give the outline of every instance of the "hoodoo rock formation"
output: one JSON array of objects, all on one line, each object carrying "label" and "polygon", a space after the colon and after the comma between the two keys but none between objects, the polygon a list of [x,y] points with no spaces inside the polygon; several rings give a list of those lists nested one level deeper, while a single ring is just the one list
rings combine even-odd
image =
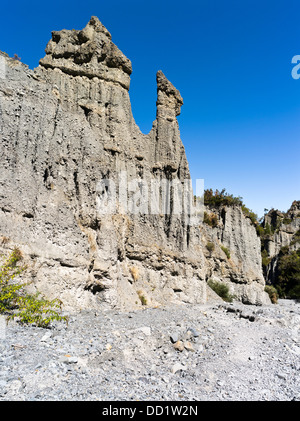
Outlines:
[{"label": "hoodoo rock formation", "polygon": [[[268,302],[261,265],[260,244],[255,228],[238,207],[220,209],[217,216],[218,224],[213,228],[201,223],[192,225],[182,213],[175,212],[176,199],[172,189],[169,212],[162,212],[161,205],[154,211],[149,211],[153,203],[160,203],[161,187],[165,181],[184,186],[191,177],[177,121],[183,101],[180,94],[160,70],[157,74],[157,114],[150,133],[146,135],[141,132],[132,115],[129,93],[131,62],[113,43],[110,34],[95,16],[84,29],[54,31],[38,68],[32,71],[26,65],[2,55],[5,65],[5,72],[0,79],[0,156],[0,239],[2,250],[8,250],[16,245],[21,249],[28,263],[27,278],[32,281],[30,288],[35,288],[50,298],[60,298],[67,307],[80,308],[107,305],[123,309],[138,308],[145,304],[153,306],[175,302],[201,303],[206,301],[211,293],[206,280],[213,278],[227,283],[236,297],[246,303],[259,304]],[[109,199],[110,186],[116,186],[117,199],[111,212],[101,213],[101,203]],[[159,182],[158,199],[149,188]],[[215,243],[214,252],[208,252],[206,245],[210,241]],[[230,259],[221,250],[222,245],[230,249]]]},{"label": "hoodoo rock formation", "polygon": [[268,258],[268,263],[265,268],[265,278],[269,284],[276,284],[278,276],[278,266],[279,258],[282,252],[289,253],[296,251],[300,248],[300,201],[294,201],[286,213],[275,209],[272,209],[265,214],[263,222],[263,226],[267,233],[263,240],[263,247]]}]

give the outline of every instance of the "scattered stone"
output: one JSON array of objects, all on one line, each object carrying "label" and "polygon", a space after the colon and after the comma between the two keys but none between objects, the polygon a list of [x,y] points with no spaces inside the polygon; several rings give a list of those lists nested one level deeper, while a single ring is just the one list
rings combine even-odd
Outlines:
[{"label": "scattered stone", "polygon": [[276,375],[279,379],[286,380],[286,375],[284,373],[278,372],[277,371]]},{"label": "scattered stone", "polygon": [[170,335],[170,339],[172,343],[177,343],[175,342],[179,341],[179,334],[176,332],[172,332]]},{"label": "scattered stone", "polygon": [[[300,312],[300,305],[284,299],[284,307],[279,299],[278,305],[261,307],[261,318],[252,323],[220,308],[205,306],[207,316],[202,315],[202,305],[169,306],[162,309],[151,309],[136,312],[134,318],[128,318],[127,312],[116,315],[112,312],[100,313],[97,322],[93,311],[73,315],[72,323],[65,330],[58,324],[49,331],[16,324],[9,324],[6,331],[6,341],[0,342],[0,400],[138,400],[176,400],[180,394],[189,400],[298,400],[300,395],[298,354],[290,351],[296,344]],[[276,319],[279,312],[288,323],[288,327],[271,326],[264,323],[264,317]],[[196,345],[191,330],[192,326],[202,326]],[[170,332],[183,332],[174,344],[170,344]],[[181,351],[171,351],[176,343]],[[188,330],[190,340],[183,339]],[[11,345],[22,344],[22,350]],[[148,329],[139,329],[151,326],[151,336]],[[213,336],[206,328],[213,328]]]},{"label": "scattered stone", "polygon": [[21,381],[19,380],[14,380],[10,382],[9,382],[6,387],[8,395],[9,394],[15,395],[18,394],[22,390],[23,386]]},{"label": "scattered stone", "polygon": [[184,344],[184,348],[189,351],[194,352],[195,352],[195,348],[194,350],[192,343],[188,341],[185,341]]},{"label": "scattered stone", "polygon": [[200,334],[197,330],[192,327],[189,327],[188,330],[188,332],[190,332],[192,336],[196,338],[200,336]]},{"label": "scattered stone", "polygon": [[41,339],[41,342],[46,342],[52,337],[52,333],[50,332],[46,332]]},{"label": "scattered stone", "polygon": [[148,378],[141,376],[143,377],[139,377],[138,380],[141,382],[145,382],[143,383],[149,384],[150,382]]},{"label": "scattered stone", "polygon": [[146,326],[144,327],[139,328],[139,330],[147,336],[150,336],[151,334],[151,327]]},{"label": "scattered stone", "polygon": [[179,371],[186,371],[187,369],[187,367],[186,366],[181,364],[182,363],[175,363],[172,368],[171,370],[172,374],[174,374]]},{"label": "scattered stone", "polygon": [[19,350],[26,348],[26,345],[20,344],[12,344],[11,346],[15,349],[21,349]]},{"label": "scattered stone", "polygon": [[184,343],[180,340],[178,340],[173,346],[175,349],[181,352],[184,350]]},{"label": "scattered stone", "polygon": [[65,355],[59,358],[59,362],[60,362],[68,364],[73,364],[78,362],[78,358],[76,357],[71,357],[73,356],[66,354],[68,355]]}]

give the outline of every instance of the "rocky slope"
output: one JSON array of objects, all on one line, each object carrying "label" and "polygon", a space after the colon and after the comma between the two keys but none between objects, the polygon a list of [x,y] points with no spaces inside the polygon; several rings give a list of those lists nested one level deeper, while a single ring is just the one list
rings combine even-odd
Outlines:
[{"label": "rocky slope", "polygon": [[300,248],[300,201],[294,201],[287,212],[282,212],[278,210],[272,209],[264,216],[263,226],[265,230],[265,234],[263,238],[263,248],[268,258],[268,261],[265,268],[265,277],[268,283],[275,284],[278,277],[278,262],[284,248],[286,249],[285,253],[292,253]]},{"label": "rocky slope", "polygon": [[214,244],[214,250],[211,252],[206,249],[205,253],[207,261],[207,279],[211,279],[221,282],[225,282],[229,287],[231,293],[238,299],[247,304],[259,304],[265,302],[261,292],[264,287],[264,280],[261,268],[261,243],[256,233],[255,227],[249,218],[246,218],[242,210],[239,206],[225,206],[218,208],[206,208],[207,215],[214,215],[216,219],[215,226],[210,226],[204,222],[200,228],[203,246],[209,243]]},{"label": "rocky slope", "polygon": [[[181,95],[160,70],[157,74],[157,108],[156,119],[149,134],[142,134],[133,118],[129,94],[131,62],[113,43],[110,34],[95,16],[83,30],[54,31],[38,68],[33,71],[20,62],[1,56],[0,99],[1,136],[0,189],[0,229],[2,250],[7,251],[16,245],[22,250],[28,265],[27,277],[32,281],[30,288],[39,290],[50,298],[59,297],[65,305],[78,308],[97,307],[99,302],[122,309],[139,308],[146,304],[152,306],[174,302],[205,303],[212,293],[206,283],[207,279],[214,277],[228,284],[238,300],[254,304],[268,303],[260,261],[260,241],[254,228],[238,207],[221,209],[218,215],[218,226],[213,228],[201,223],[193,225],[189,219],[190,209],[178,213],[175,189],[163,197],[164,182],[185,187],[191,178],[177,120],[183,101]],[[205,246],[212,240],[215,244],[214,252],[209,252]],[[222,245],[230,249],[230,259],[221,250]],[[109,202],[114,187],[118,201]],[[113,204],[110,213],[104,203]],[[159,182],[159,189],[151,188]]]},{"label": "rocky slope", "polygon": [[70,315],[69,325],[55,323],[51,329],[21,326],[17,323],[9,323],[0,341],[0,400],[55,401],[77,400],[88,401],[121,401],[126,405],[126,401],[137,402],[157,401],[160,406],[172,401],[180,403],[202,401],[288,401],[300,399],[299,371],[300,359],[299,323],[300,319],[299,305],[291,300],[279,300],[279,304],[258,307],[244,305],[239,303],[206,305],[184,304],[141,311],[121,312],[110,310],[85,311]]}]

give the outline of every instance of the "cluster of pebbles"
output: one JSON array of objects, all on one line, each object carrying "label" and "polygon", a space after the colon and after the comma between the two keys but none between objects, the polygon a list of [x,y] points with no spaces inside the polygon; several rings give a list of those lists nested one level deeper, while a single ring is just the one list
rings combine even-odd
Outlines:
[{"label": "cluster of pebbles", "polygon": [[49,329],[22,325],[12,321],[6,326],[3,315],[0,320],[0,401],[18,400],[33,401],[70,401],[223,401],[300,400],[300,343],[299,339],[300,317],[300,304],[291,300],[279,300],[279,304],[259,307],[243,305],[237,302],[206,305],[173,305],[168,307],[152,308],[127,313],[112,310],[86,311],[69,315],[69,323],[54,322]]}]

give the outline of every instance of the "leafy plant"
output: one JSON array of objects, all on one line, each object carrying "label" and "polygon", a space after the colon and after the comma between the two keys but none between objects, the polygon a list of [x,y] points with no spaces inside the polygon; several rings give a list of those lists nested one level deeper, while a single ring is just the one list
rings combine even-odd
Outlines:
[{"label": "leafy plant", "polygon": [[291,245],[293,245],[297,243],[300,243],[300,228],[294,235],[292,241],[291,240]]},{"label": "leafy plant", "polygon": [[279,295],[277,290],[274,286],[270,285],[266,285],[264,290],[268,293],[269,296],[272,303],[275,304],[278,302]]},{"label": "leafy plant", "polygon": [[15,278],[26,270],[26,266],[20,265],[20,261],[23,259],[21,251],[15,247],[11,254],[4,261],[0,268],[0,313],[3,313],[7,315],[7,320],[11,320],[16,318],[22,323],[33,324],[33,323],[40,327],[48,327],[53,320],[55,320],[68,322],[68,318],[59,314],[58,310],[61,310],[61,301],[57,299],[50,301],[43,298],[39,298],[40,294],[31,295],[26,292],[23,284],[16,282]]},{"label": "leafy plant", "polygon": [[147,300],[142,291],[140,290],[138,291],[137,292],[137,293],[142,304],[143,305],[147,305]]},{"label": "leafy plant", "polygon": [[212,253],[215,248],[215,246],[213,242],[208,242],[206,245],[207,250],[211,253]]},{"label": "leafy plant", "polygon": [[203,221],[205,223],[210,226],[214,228],[215,227],[218,225],[218,218],[216,214],[212,213],[210,213],[204,212]]},{"label": "leafy plant", "polygon": [[230,251],[225,246],[221,246],[222,251],[226,254],[226,255],[229,260],[231,256],[230,255]]},{"label": "leafy plant", "polygon": [[256,227],[256,231],[258,236],[260,237],[264,237],[265,233],[265,229],[259,224],[257,224]]},{"label": "leafy plant", "polygon": [[216,294],[220,296],[223,300],[231,303],[234,297],[229,292],[229,288],[226,284],[216,281],[209,279],[207,283],[212,290],[216,292]]},{"label": "leafy plant", "polygon": [[292,221],[292,219],[290,218],[284,217],[282,221],[283,224],[290,224]]},{"label": "leafy plant", "polygon": [[17,317],[19,321],[24,324],[35,324],[40,327],[48,327],[52,321],[56,320],[59,321],[63,320],[68,322],[68,318],[65,316],[61,316],[58,312],[61,308],[62,304],[60,300],[56,299],[50,301],[43,298],[39,298],[40,294],[38,291],[35,295],[27,295],[18,297],[18,311],[9,315],[7,320],[13,319]]},{"label": "leafy plant", "polygon": [[269,223],[267,222],[264,229],[265,233],[265,235],[271,235],[272,233],[271,228]]},{"label": "leafy plant", "polygon": [[276,281],[276,286],[280,296],[281,297],[293,298],[300,299],[300,249],[297,250],[290,253],[285,254],[281,253],[278,260],[278,271],[279,275]]},{"label": "leafy plant", "polygon": [[231,206],[237,205],[240,206],[243,204],[242,199],[241,197],[234,197],[233,195],[226,192],[226,189],[222,189],[221,191],[217,190],[213,191],[212,189],[208,189],[204,191],[204,205],[208,206],[217,207],[222,206],[220,205]]},{"label": "leafy plant", "polygon": [[22,288],[22,286],[13,282],[14,278],[24,271],[25,267],[18,266],[17,263],[22,259],[22,255],[19,249],[15,248],[12,252],[6,259],[2,266],[0,268],[0,314],[6,311],[14,308],[19,295],[19,292]]},{"label": "leafy plant", "polygon": [[254,225],[258,223],[258,218],[257,214],[252,211],[243,204],[241,207],[242,211],[246,217],[248,217]]},{"label": "leafy plant", "polygon": [[271,259],[268,255],[268,253],[266,249],[263,249],[261,253],[262,259],[262,265],[264,270],[266,269],[269,264],[271,260]]},{"label": "leafy plant", "polygon": [[230,194],[224,189],[220,190],[222,191],[217,190],[213,191],[212,189],[205,189],[204,192],[204,205],[214,208],[222,206],[239,206],[245,216],[249,218],[254,225],[258,225],[258,217],[255,213],[245,206],[243,202],[243,198],[239,196],[237,197]]}]

